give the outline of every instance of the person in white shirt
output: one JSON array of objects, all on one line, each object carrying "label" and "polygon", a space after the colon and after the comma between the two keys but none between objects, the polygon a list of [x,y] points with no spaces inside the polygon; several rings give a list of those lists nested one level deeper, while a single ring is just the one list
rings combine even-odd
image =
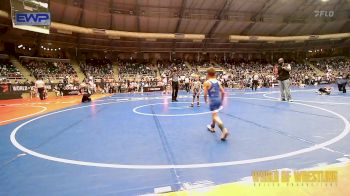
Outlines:
[{"label": "person in white shirt", "polygon": [[191,86],[193,94],[193,100],[191,106],[192,107],[194,107],[194,103],[196,98],[197,98],[197,107],[200,107],[199,96],[200,98],[200,93],[202,88],[202,84],[200,80],[199,81],[199,76],[195,76],[195,81],[192,82]]},{"label": "person in white shirt", "polygon": [[190,90],[190,80],[188,76],[186,76],[185,79],[185,88],[186,92],[189,92]]},{"label": "person in white shirt", "polygon": [[44,94],[46,89],[45,88],[45,83],[42,78],[43,77],[39,77],[39,78],[35,83],[35,88],[37,89],[37,93],[38,93],[41,100],[44,100],[45,98],[45,94]]},{"label": "person in white shirt", "polygon": [[257,73],[253,72],[252,83],[251,89],[256,91],[259,84],[258,79],[259,81],[259,75]]}]

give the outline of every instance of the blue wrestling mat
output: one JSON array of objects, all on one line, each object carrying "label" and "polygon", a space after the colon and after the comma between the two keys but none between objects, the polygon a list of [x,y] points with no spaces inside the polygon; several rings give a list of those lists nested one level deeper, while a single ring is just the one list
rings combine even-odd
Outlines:
[{"label": "blue wrestling mat", "polygon": [[243,180],[254,170],[267,170],[287,168],[292,169],[301,169],[314,167],[321,164],[326,165],[346,160],[350,153],[350,111],[350,95],[336,92],[329,96],[316,95],[314,88],[294,89],[292,95],[295,101],[291,103],[279,101],[279,90],[275,89],[261,89],[255,92],[227,89],[226,97],[220,115],[231,134],[225,143],[220,140],[221,131],[217,128],[215,133],[208,132],[205,126],[211,122],[211,115],[207,105],[201,102],[201,107],[189,107],[192,100],[192,95],[181,91],[178,102],[171,102],[170,96],[159,93],[135,94],[118,94],[91,102],[53,112],[0,127],[0,195],[138,195],[154,193],[155,188],[170,187],[172,191],[183,190],[194,184],[215,185]]}]

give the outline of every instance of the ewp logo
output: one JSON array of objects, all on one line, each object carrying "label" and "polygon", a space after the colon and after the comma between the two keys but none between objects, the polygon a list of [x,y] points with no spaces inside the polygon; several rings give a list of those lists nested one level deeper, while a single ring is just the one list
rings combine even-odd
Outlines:
[{"label": "ewp logo", "polygon": [[39,26],[46,26],[50,25],[51,21],[51,17],[49,12],[44,12],[36,13],[30,12],[26,13],[20,12],[22,13],[16,13],[15,16],[15,25],[20,25]]}]

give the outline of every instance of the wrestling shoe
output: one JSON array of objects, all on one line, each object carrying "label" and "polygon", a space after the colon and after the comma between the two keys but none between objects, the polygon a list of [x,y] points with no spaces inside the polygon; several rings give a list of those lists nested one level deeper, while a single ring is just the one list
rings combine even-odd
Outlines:
[{"label": "wrestling shoe", "polygon": [[209,131],[213,133],[215,132],[215,128],[211,127],[211,125],[207,125],[208,132]]},{"label": "wrestling shoe", "polygon": [[229,135],[229,133],[227,129],[225,128],[221,136],[221,140],[224,141],[226,140]]}]

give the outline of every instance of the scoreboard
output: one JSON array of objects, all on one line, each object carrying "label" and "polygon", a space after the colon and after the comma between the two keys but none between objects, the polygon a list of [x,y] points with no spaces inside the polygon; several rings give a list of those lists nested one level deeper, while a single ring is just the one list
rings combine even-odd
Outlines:
[{"label": "scoreboard", "polygon": [[51,15],[49,11],[49,7],[48,0],[10,0],[11,4],[11,14],[12,24],[14,28],[25,30],[32,31],[40,33],[49,34],[50,30],[51,19]]}]

